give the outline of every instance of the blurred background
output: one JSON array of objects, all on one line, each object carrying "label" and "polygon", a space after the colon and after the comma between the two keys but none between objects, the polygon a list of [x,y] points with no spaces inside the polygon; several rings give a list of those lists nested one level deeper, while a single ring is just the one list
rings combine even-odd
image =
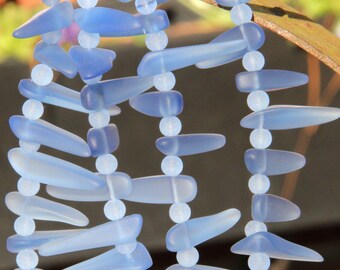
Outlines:
[{"label": "blurred background", "polygon": [[[191,204],[193,217],[208,215],[230,208],[239,208],[243,214],[240,222],[228,232],[197,247],[201,254],[200,263],[230,269],[247,269],[247,257],[231,254],[230,247],[244,236],[243,228],[250,219],[251,194],[247,187],[250,175],[243,164],[243,152],[250,147],[248,139],[250,131],[240,128],[239,121],[250,112],[246,104],[246,95],[238,92],[233,77],[244,69],[239,61],[228,65],[207,70],[202,70],[192,67],[174,72],[177,79],[176,89],[184,95],[185,107],[180,117],[183,124],[182,133],[208,132],[226,135],[227,143],[224,148],[210,153],[185,157],[183,174],[190,175],[196,179],[199,190],[197,198]],[[299,220],[277,224],[268,224],[269,230],[288,240],[313,248],[324,256],[325,263],[304,263],[273,260],[272,269],[278,270],[309,269],[340,270],[340,195],[339,144],[340,126],[337,121],[322,126],[300,130],[274,131],[272,148],[299,152],[307,157],[307,165],[297,173],[272,177],[270,193],[288,198],[301,208],[302,214]],[[0,0],[0,67],[1,85],[3,96],[0,100],[1,159],[1,198],[7,193],[16,190],[16,183],[19,177],[11,168],[7,160],[7,151],[19,144],[8,128],[8,118],[12,115],[21,114],[21,107],[25,99],[19,94],[17,87],[19,80],[30,77],[30,69],[35,63],[32,57],[34,45],[39,39],[17,40],[11,37],[11,32],[43,7],[38,0],[26,0],[8,1]],[[266,68],[286,69],[310,74],[310,85],[271,93],[271,104],[321,105],[339,107],[340,99],[337,94],[340,87],[340,78],[334,72],[300,49],[278,36],[267,31],[267,41],[260,51],[266,56]],[[155,147],[154,141],[161,136],[158,130],[159,119],[147,117],[135,111],[125,103],[120,106],[123,113],[110,120],[120,128],[121,146],[115,154],[119,161],[119,171],[127,172],[132,178],[161,174],[160,163],[163,157]],[[172,25],[167,31],[169,38],[169,47],[173,47],[205,43],[232,26],[228,12],[197,0],[172,0],[161,6],[168,12]],[[140,239],[151,251],[154,262],[152,269],[165,269],[176,262],[175,254],[166,251],[164,241],[165,234],[173,224],[168,217],[169,206],[127,203],[127,214],[138,213],[143,214],[144,224]],[[147,51],[142,37],[103,39],[100,47],[113,48],[117,54],[113,69],[105,75],[104,79],[135,75],[139,61]],[[286,1],[310,17],[322,24],[336,35],[340,36],[340,6],[338,0],[291,0]],[[85,138],[89,127],[86,115],[46,105],[43,119]],[[15,269],[15,255],[6,252],[6,238],[14,234],[13,223],[16,217],[1,203],[0,208],[1,230],[0,269]],[[47,270],[61,269],[101,253],[108,249],[99,249],[42,259],[39,268]],[[82,203],[62,202],[80,210],[90,218],[90,227],[105,222],[102,203]],[[94,171],[94,159],[83,159],[42,147],[42,151],[70,161]],[[57,74],[55,82],[80,91],[83,85],[79,78],[71,80]],[[63,44],[67,48],[76,43],[77,27],[73,26],[64,32]],[[100,1],[99,5],[135,12],[133,3],[120,4],[116,1]],[[37,230],[72,228],[68,225],[37,221]],[[51,199],[42,188],[39,195]]]}]

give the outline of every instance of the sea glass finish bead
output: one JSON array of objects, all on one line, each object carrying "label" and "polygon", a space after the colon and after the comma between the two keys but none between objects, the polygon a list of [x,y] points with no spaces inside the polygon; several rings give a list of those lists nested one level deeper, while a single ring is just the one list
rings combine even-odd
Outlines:
[{"label": "sea glass finish bead", "polygon": [[225,270],[227,269],[216,267],[211,266],[199,265],[197,264],[193,266],[188,268],[189,267],[184,267],[179,264],[175,264],[167,268],[166,270]]},{"label": "sea glass finish bead", "polygon": [[247,223],[245,227],[245,232],[246,236],[249,236],[258,232],[266,232],[267,230],[267,226],[262,222],[252,220]]},{"label": "sea glass finish bead", "polygon": [[197,154],[212,151],[220,148],[224,146],[226,142],[225,136],[218,134],[187,134],[185,135],[180,135],[169,137],[162,137],[156,140],[156,145],[159,151],[166,155],[183,156]]},{"label": "sea glass finish bead", "polygon": [[147,15],[152,13],[156,10],[157,6],[157,0],[136,0],[135,3],[136,8],[138,12],[144,15]]},{"label": "sea glass finish bead", "polygon": [[267,254],[263,253],[253,253],[255,254],[251,254],[248,260],[248,265],[251,270],[268,270],[270,266],[270,259]]},{"label": "sea glass finish bead", "polygon": [[166,117],[179,115],[183,109],[183,96],[177,91],[170,91],[166,92],[154,92],[144,93],[131,98],[129,101],[130,106],[136,110],[146,115],[154,117]]},{"label": "sea glass finish bead", "polygon": [[237,5],[242,4],[249,2],[249,0],[216,0],[216,3],[219,5],[227,7],[232,7]]},{"label": "sea glass finish bead", "polygon": [[37,143],[33,143],[28,141],[22,140],[19,139],[19,145],[22,150],[28,152],[37,152],[40,148],[41,145]]},{"label": "sea glass finish bead", "polygon": [[305,157],[297,153],[288,151],[267,149],[248,149],[245,153],[244,158],[246,166],[249,172],[253,174],[276,175],[284,174],[292,172],[300,169],[304,166],[306,162]]},{"label": "sea glass finish bead", "polygon": [[232,21],[237,25],[244,24],[242,23],[250,22],[253,14],[251,9],[248,5],[244,4],[234,5],[230,12],[230,16]]},{"label": "sea glass finish bead", "polygon": [[146,37],[145,41],[147,48],[151,51],[157,51],[165,49],[168,44],[168,37],[164,31],[159,31],[159,32],[147,34]]},{"label": "sea glass finish bead", "polygon": [[88,118],[90,125],[94,128],[101,128],[105,127],[109,124],[110,120],[110,113],[106,110],[105,109],[103,110],[92,112],[90,113]]},{"label": "sea glass finish bead", "polygon": [[294,220],[300,217],[301,212],[298,206],[286,199],[276,196],[268,194],[257,194],[253,196],[252,203],[252,218],[257,221],[266,222],[282,222]]},{"label": "sea glass finish bead", "polygon": [[268,106],[270,101],[269,97],[267,93],[263,91],[254,91],[249,94],[247,98],[247,103],[249,108],[254,111],[258,111],[266,109]]},{"label": "sea glass finish bead", "polygon": [[32,81],[38,85],[43,86],[47,85],[52,81],[53,77],[53,73],[52,69],[48,66],[44,64],[38,64],[32,69],[31,74]]},{"label": "sea glass finish bead", "polygon": [[271,258],[287,260],[319,262],[323,261],[322,256],[316,252],[308,248],[295,244],[277,236],[269,232],[258,232],[243,239],[238,242],[231,247],[231,251],[234,253],[244,255],[250,255],[254,253],[265,253]]},{"label": "sea glass finish bead", "polygon": [[49,44],[57,44],[60,40],[62,36],[62,32],[60,30],[56,30],[58,31],[55,31],[43,34],[41,37],[44,43]]},{"label": "sea glass finish bead", "polygon": [[95,165],[96,165],[96,169],[97,169],[99,173],[107,175],[112,173],[115,172],[118,166],[118,161],[116,157],[114,155],[110,154],[105,154],[97,157]]},{"label": "sea glass finish bead", "polygon": [[44,112],[44,108],[41,102],[33,99],[29,99],[23,104],[22,109],[23,114],[27,119],[34,120],[38,119],[42,116]]},{"label": "sea glass finish bead", "polygon": [[302,85],[308,83],[308,76],[302,73],[284,70],[267,70],[263,69],[263,70],[243,72],[237,74],[235,78],[236,82],[237,89],[241,92],[249,92],[261,90],[264,91],[272,91],[290,88]]},{"label": "sea glass finish bead", "polygon": [[163,173],[168,176],[176,176],[180,174],[182,172],[183,168],[183,163],[181,159],[177,156],[167,156],[162,160],[161,164],[161,168]]},{"label": "sea glass finish bead", "polygon": [[119,136],[117,127],[113,124],[110,124],[102,128],[94,128],[90,129],[87,135],[87,141],[91,151],[93,157],[97,157],[101,155],[108,154],[115,151],[118,148],[119,144]]},{"label": "sea glass finish bead", "polygon": [[270,186],[270,182],[269,178],[266,175],[256,174],[249,179],[249,181],[248,185],[251,192],[255,194],[263,194],[267,192],[269,190]]},{"label": "sea glass finish bead", "polygon": [[264,149],[270,146],[272,142],[272,137],[271,132],[265,129],[256,129],[252,131],[250,135],[250,142],[253,147],[259,149]]},{"label": "sea glass finish bead", "polygon": [[17,218],[14,223],[14,229],[17,234],[21,236],[28,236],[34,233],[36,226],[35,227],[35,222],[32,218],[25,216],[21,216]]},{"label": "sea glass finish bead", "polygon": [[184,223],[177,224],[171,228],[168,232],[166,236],[166,246],[169,251],[176,252],[186,250],[217,236],[223,233],[233,227],[237,223],[241,216],[240,212],[236,209],[229,209],[214,215],[198,218],[192,219]]},{"label": "sea glass finish bead", "polygon": [[193,247],[189,249],[177,252],[176,256],[177,260],[181,266],[186,267],[191,267],[193,266],[198,262],[199,258],[199,254],[197,249]]},{"label": "sea glass finish bead", "polygon": [[152,176],[133,179],[133,187],[132,192],[125,200],[136,202],[144,203],[161,204],[172,204],[176,202],[184,203],[192,201],[196,197],[197,191],[197,186],[196,182],[192,177],[183,175],[175,176],[171,177],[171,176],[160,175],[162,176]]},{"label": "sea glass finish bead", "polygon": [[170,207],[169,211],[169,215],[172,221],[176,223],[182,223],[188,221],[191,215],[191,210],[189,206],[185,203],[175,203]]},{"label": "sea glass finish bead", "polygon": [[116,249],[120,254],[127,255],[131,254],[136,248],[137,246],[137,241],[131,241],[133,242],[129,243],[118,245],[117,244]]},{"label": "sea glass finish bead", "polygon": [[111,220],[116,220],[120,219],[125,216],[126,211],[126,207],[124,203],[120,200],[111,200],[107,202],[104,207],[104,213],[107,218]]},{"label": "sea glass finish bead", "polygon": [[77,210],[68,206],[45,199],[37,196],[31,197],[27,197],[22,195],[18,192],[11,192],[6,195],[5,202],[8,209],[14,213],[18,215],[25,215],[25,216],[33,219],[60,222],[70,224],[76,226],[86,226],[89,222],[86,216]]},{"label": "sea glass finish bead", "polygon": [[182,128],[182,124],[178,117],[174,117],[176,116],[173,116],[169,117],[162,118],[161,122],[160,120],[159,128],[161,132],[164,136],[174,136],[179,134]]},{"label": "sea glass finish bead", "polygon": [[162,91],[168,91],[172,90],[176,83],[176,79],[173,73],[171,72],[167,72],[157,75],[154,76],[154,85],[157,90]]},{"label": "sea glass finish bead", "polygon": [[[137,214],[123,217],[122,219],[105,223],[81,232],[72,236],[42,245],[39,249],[39,254],[43,256],[49,256],[68,253],[78,251],[91,249],[108,246],[118,245],[128,243],[135,240],[141,231],[142,223],[142,217]],[[118,231],[120,233],[111,233]]]},{"label": "sea glass finish bead", "polygon": [[262,128],[270,130],[281,130],[299,128],[310,126],[323,124],[329,122],[336,120],[340,117],[340,109],[338,108],[325,107],[307,106],[281,105],[277,105],[275,106],[271,106],[264,110],[257,112],[252,113],[241,120],[241,126],[245,128],[252,128],[250,129]]},{"label": "sea glass finish bead", "polygon": [[39,192],[40,188],[40,184],[41,183],[30,180],[21,177],[18,182],[17,185],[18,190],[22,195],[27,196],[33,196],[37,194]]},{"label": "sea glass finish bead", "polygon": [[39,259],[37,254],[32,250],[24,250],[19,252],[16,258],[16,262],[20,269],[24,270],[28,270],[35,269],[35,268],[38,264]]},{"label": "sea glass finish bead", "polygon": [[100,41],[100,35],[96,33],[90,33],[81,30],[78,35],[78,39],[79,45],[83,47],[83,48],[90,49],[97,47]]},{"label": "sea glass finish bead", "polygon": [[81,8],[86,9],[92,8],[96,6],[98,2],[98,0],[77,0],[78,3]]},{"label": "sea glass finish bead", "polygon": [[265,61],[263,54],[258,51],[252,51],[248,52],[243,56],[242,61],[243,67],[248,71],[256,71],[260,70],[264,67]]}]

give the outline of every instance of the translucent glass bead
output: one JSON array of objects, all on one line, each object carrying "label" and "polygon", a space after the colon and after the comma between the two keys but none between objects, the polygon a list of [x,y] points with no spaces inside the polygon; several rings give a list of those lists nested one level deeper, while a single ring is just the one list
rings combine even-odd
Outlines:
[{"label": "translucent glass bead", "polygon": [[178,117],[173,116],[171,117],[164,117],[160,122],[159,126],[161,133],[165,136],[174,136],[179,134],[181,130],[182,126],[181,122]]},{"label": "translucent glass bead", "polygon": [[98,76],[94,78],[86,80],[87,79],[82,80],[87,84],[90,85],[95,84],[100,82],[102,78],[102,75]]},{"label": "translucent glass bead", "polygon": [[147,48],[151,51],[157,51],[165,49],[168,43],[168,39],[167,34],[163,31],[159,31],[161,32],[151,33],[146,35],[145,43],[146,43]]},{"label": "translucent glass bead", "polygon": [[154,85],[157,90],[162,91],[168,91],[172,90],[175,85],[176,81],[176,79],[173,73],[171,72],[166,72],[168,73],[164,73],[157,75],[154,76]]},{"label": "translucent glass bead", "polygon": [[60,40],[62,36],[62,32],[58,30],[56,31],[50,32],[42,35],[42,40],[47,44],[57,44]]},{"label": "translucent glass bead", "polygon": [[245,227],[245,232],[246,236],[249,236],[258,232],[268,231],[267,230],[267,225],[266,227],[265,223],[252,220],[247,223]]},{"label": "translucent glass bead", "polygon": [[177,176],[182,172],[183,168],[183,163],[181,159],[177,156],[167,156],[162,160],[161,167],[162,171],[165,175],[172,176]]},{"label": "translucent glass bead", "polygon": [[157,6],[157,0],[135,0],[135,5],[138,12],[144,15],[147,15],[152,13],[156,10]]},{"label": "translucent glass bead", "polygon": [[44,113],[44,109],[43,104],[39,101],[33,99],[29,99],[24,103],[22,107],[22,111],[24,116],[31,120],[36,120],[40,118],[43,114]]},{"label": "translucent glass bead", "polygon": [[179,264],[184,267],[190,267],[195,266],[199,259],[199,254],[196,248],[192,247],[194,248],[192,248],[182,251],[177,252],[177,253],[176,257]]},{"label": "translucent glass bead", "polygon": [[59,0],[42,0],[43,3],[48,6],[53,6],[59,3],[61,1]]},{"label": "translucent glass bead", "polygon": [[35,251],[31,250],[24,250],[19,252],[16,258],[16,262],[18,266],[19,266],[21,270],[30,270],[35,269],[35,268],[38,264],[39,260],[38,256]]},{"label": "translucent glass bead", "polygon": [[176,223],[181,223],[185,222],[190,219],[191,214],[191,210],[187,203],[175,203],[170,207],[169,214],[169,215],[172,221]]},{"label": "translucent glass bead", "polygon": [[270,131],[266,129],[256,129],[252,131],[250,135],[250,142],[253,147],[259,149],[264,149],[270,146],[272,142],[272,136]]},{"label": "translucent glass bead", "polygon": [[89,49],[97,47],[100,41],[100,35],[96,33],[89,33],[82,30],[81,30],[78,35],[78,41],[81,47]]},{"label": "translucent glass bead", "polygon": [[120,219],[125,216],[126,211],[126,207],[124,203],[120,200],[111,200],[107,202],[104,207],[104,213],[107,218],[111,220],[116,220]]},{"label": "translucent glass bead", "polygon": [[96,6],[98,2],[98,0],[77,0],[78,4],[81,8],[92,8]]},{"label": "translucent glass bead", "polygon": [[263,91],[254,91],[249,94],[247,99],[247,103],[250,109],[254,111],[259,111],[264,109],[268,107],[269,103],[269,97],[267,93]]},{"label": "translucent glass bead", "polygon": [[267,192],[269,190],[270,186],[270,182],[269,178],[266,175],[256,174],[249,179],[249,181],[248,185],[251,192],[255,194],[263,194]]},{"label": "translucent glass bead", "polygon": [[253,14],[251,9],[248,5],[244,4],[239,4],[241,5],[237,5],[232,8],[230,14],[231,20],[237,25],[244,24],[242,23],[250,22]]},{"label": "translucent glass bead", "polygon": [[264,253],[255,253],[251,255],[248,260],[248,265],[251,270],[265,270],[269,269],[270,265],[270,260],[269,256]]},{"label": "translucent glass bead", "polygon": [[99,172],[106,175],[115,172],[118,166],[118,162],[116,158],[116,157],[111,154],[106,154],[98,157],[95,164],[98,171]]},{"label": "translucent glass bead", "polygon": [[264,67],[265,61],[265,59],[262,53],[258,51],[249,51],[251,52],[247,52],[243,57],[242,62],[244,68],[248,71],[256,71],[260,70]]},{"label": "translucent glass bead", "polygon": [[47,85],[52,82],[53,77],[53,73],[52,69],[48,66],[43,64],[38,64],[32,69],[31,73],[31,77],[34,83],[38,85],[43,86]]},{"label": "translucent glass bead", "polygon": [[37,194],[39,192],[40,188],[40,183],[38,182],[32,181],[28,179],[21,177],[18,182],[17,185],[18,190],[22,195],[27,196],[33,196]]},{"label": "translucent glass bead", "polygon": [[108,125],[110,121],[110,115],[109,111],[105,110],[100,110],[102,111],[93,112],[89,114],[89,118],[88,119],[91,126],[95,128],[100,128],[104,127]]},{"label": "translucent glass bead", "polygon": [[32,234],[35,230],[35,223],[33,219],[28,217],[23,216],[19,216],[15,221],[14,225],[14,229],[18,235],[24,236],[28,236]]},{"label": "translucent glass bead", "polygon": [[129,243],[118,245],[116,246],[116,250],[120,253],[126,255],[130,254],[135,251],[135,250],[137,246],[137,241],[134,241]]},{"label": "translucent glass bead", "polygon": [[19,145],[21,149],[27,152],[37,152],[39,149],[41,145],[39,144],[26,141],[23,140],[19,140]]}]

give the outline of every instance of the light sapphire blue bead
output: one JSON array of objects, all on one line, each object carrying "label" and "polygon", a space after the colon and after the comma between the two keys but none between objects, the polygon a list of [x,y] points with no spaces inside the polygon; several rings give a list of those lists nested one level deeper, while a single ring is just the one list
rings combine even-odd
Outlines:
[{"label": "light sapphire blue bead", "polygon": [[88,190],[98,189],[104,185],[101,177],[79,166],[61,159],[38,152],[26,152],[19,148],[13,148],[8,153],[8,158],[11,165],[17,173],[25,178],[46,184],[69,188]]},{"label": "light sapphire blue bead", "polygon": [[224,146],[226,142],[225,136],[218,134],[186,134],[184,135],[180,135],[169,137],[162,137],[156,140],[156,146],[162,153],[166,155],[177,156],[183,156],[197,154],[212,151],[220,148]]},{"label": "light sapphire blue bead", "polygon": [[154,33],[167,29],[170,25],[169,19],[167,13],[163,10],[157,10],[151,14],[147,15],[135,15],[138,20],[142,26],[144,33],[148,34],[150,33]]},{"label": "light sapphire blue bead", "polygon": [[322,262],[323,260],[322,256],[316,252],[310,249],[294,243],[288,241],[269,232],[258,232],[243,239],[238,242],[231,247],[231,251],[234,253],[244,255],[250,255],[254,253],[265,253],[271,258],[281,259],[286,260],[305,261],[316,262]]},{"label": "light sapphire blue bead", "polygon": [[196,65],[197,68],[205,69],[214,67],[232,62],[242,58],[247,51],[252,51],[257,50],[264,44],[265,38],[265,34],[262,28],[255,23],[249,22],[235,27],[218,36],[209,43],[228,42],[238,40],[244,40],[246,43],[246,48],[239,51],[233,54],[227,55],[224,57],[219,57],[198,63]]},{"label": "light sapphire blue bead", "polygon": [[109,80],[100,82],[96,84],[88,85],[83,88],[81,92],[81,100],[82,104],[86,109],[91,110],[98,110],[112,106],[123,102],[130,99],[132,97],[146,91],[152,87],[153,87],[153,77],[142,77],[135,76],[131,77],[127,77]]},{"label": "light sapphire blue bead", "polygon": [[160,176],[152,176],[133,179],[133,186],[132,193],[128,197],[124,198],[129,201],[137,202],[141,203],[164,204],[172,204],[176,202],[184,203],[192,201],[196,197],[197,191],[197,186],[196,181],[192,177],[183,175],[175,176],[168,176],[162,175]]},{"label": "light sapphire blue bead", "polygon": [[249,2],[249,0],[216,0],[216,3],[219,5],[227,7],[232,7],[237,5],[242,4]]},{"label": "light sapphire blue bead", "polygon": [[156,117],[166,117],[175,116],[181,113],[183,109],[183,97],[180,92],[174,91],[170,91],[166,92],[152,92],[138,95],[130,99],[129,103],[131,107],[140,112],[146,115]]},{"label": "light sapphire blue bead", "polygon": [[78,92],[60,85],[52,82],[46,86],[40,86],[36,84],[31,80],[26,79],[20,81],[19,86],[19,90],[21,94],[27,98],[35,99],[45,103],[53,105],[80,112],[88,113],[89,111],[84,108],[81,103],[80,98],[80,93]]},{"label": "light sapphire blue bead", "polygon": [[301,212],[298,206],[288,200],[274,195],[268,194],[259,194],[253,196],[252,203],[252,217],[255,221],[266,222],[282,222],[294,220],[300,217]]},{"label": "light sapphire blue bead", "polygon": [[271,106],[261,111],[255,112],[245,117],[241,121],[241,126],[245,128],[255,129],[260,128],[271,130],[281,130],[299,128],[322,124],[336,120],[340,117],[340,109],[338,108],[325,107],[307,106],[279,105],[275,106]]},{"label": "light sapphire blue bead", "polygon": [[47,122],[43,120],[30,120],[25,117],[21,116],[11,116],[9,122],[10,128],[16,137],[21,140],[44,145],[52,148],[83,157],[87,157],[91,156],[91,151],[88,145],[83,139],[76,135]]},{"label": "light sapphire blue bead", "polygon": [[27,22],[14,31],[13,36],[17,38],[26,38],[31,37],[66,28],[72,24],[73,20],[73,5],[69,2],[65,1],[60,3],[37,14],[33,17]]},{"label": "light sapphire blue bead", "polygon": [[184,267],[178,264],[176,264],[167,268],[166,270],[228,270],[226,269],[217,267],[201,265],[196,264],[195,266],[189,267]]},{"label": "light sapphire blue bead", "polygon": [[244,50],[246,43],[241,39],[239,40],[234,40],[230,41],[188,46],[168,49],[160,51],[149,52],[144,56],[139,65],[137,71],[138,75],[143,76],[149,76],[168,72],[186,67],[197,64],[197,63],[211,59],[234,55],[234,54]]},{"label": "light sapphire blue bead", "polygon": [[[101,247],[117,245],[129,243],[135,240],[141,231],[142,223],[142,219],[141,215],[136,214],[127,216],[119,220],[108,222],[81,232],[75,235],[52,242],[44,245],[39,248],[39,254],[43,256],[50,256],[84,250],[92,249]],[[120,232],[118,233],[112,233],[114,232]]]},{"label": "light sapphire blue bead", "polygon": [[91,151],[93,157],[97,157],[104,154],[108,154],[113,152],[118,148],[119,144],[119,135],[117,127],[113,124],[110,124],[105,127],[101,128],[91,128],[88,132],[87,137],[87,141]]},{"label": "light sapphire blue bead", "polygon": [[76,76],[78,71],[76,66],[72,59],[66,51],[58,44],[48,44],[44,42],[39,42],[35,47],[34,54],[34,58],[38,61],[60,72],[69,78],[73,78]]},{"label": "light sapphire blue bead", "polygon": [[268,92],[278,90],[299,86],[308,83],[308,76],[302,73],[284,70],[261,70],[257,71],[243,72],[237,74],[235,78],[236,80],[236,85],[239,91],[248,93],[259,90]]},{"label": "light sapphire blue bead", "polygon": [[245,153],[244,158],[246,166],[249,172],[253,174],[261,174],[269,176],[272,175],[277,175],[289,173],[300,169],[304,166],[306,162],[305,157],[298,153],[280,150],[264,149],[248,149]]},{"label": "light sapphire blue bead", "polygon": [[217,236],[223,233],[233,227],[237,223],[241,216],[240,211],[236,209],[229,209],[214,215],[198,218],[192,219],[184,223],[178,224],[172,227],[168,232],[166,236],[166,246],[168,250],[174,252],[186,250]]},{"label": "light sapphire blue bead", "polygon": [[67,237],[80,232],[83,229],[75,229],[73,230],[68,230],[46,231],[36,231],[31,235],[27,236],[15,235],[12,236],[7,239],[7,250],[12,253],[17,253],[23,250],[28,249],[35,250],[39,248],[40,246],[49,242],[57,240],[62,238]]},{"label": "light sapphire blue bead", "polygon": [[119,253],[115,248],[105,253],[93,258],[72,266],[64,269],[66,270],[85,270],[108,269],[129,269],[138,270],[149,269],[152,265],[152,260],[150,255],[145,246],[138,242],[136,248],[130,255],[126,255]]},{"label": "light sapphire blue bead", "polygon": [[97,48],[87,49],[80,46],[74,46],[68,51],[71,57],[75,63],[78,69],[80,75],[82,79],[89,80],[104,74],[112,68],[112,63],[116,57],[116,53],[111,50]]},{"label": "light sapphire blue bead", "polygon": [[60,222],[70,224],[76,226],[84,226],[88,225],[88,221],[87,217],[77,210],[68,206],[58,203],[36,196],[28,197],[24,196],[18,192],[11,192],[6,195],[5,202],[8,209],[17,215],[24,215],[33,219],[40,220]]}]

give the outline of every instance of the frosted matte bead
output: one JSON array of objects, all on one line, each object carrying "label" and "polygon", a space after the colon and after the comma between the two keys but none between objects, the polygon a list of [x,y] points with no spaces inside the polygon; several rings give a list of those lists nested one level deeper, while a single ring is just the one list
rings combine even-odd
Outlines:
[{"label": "frosted matte bead", "polygon": [[182,172],[183,168],[183,163],[181,159],[177,156],[167,156],[162,160],[161,167],[162,171],[165,175],[172,176],[176,176],[180,174]]},{"label": "frosted matte bead", "polygon": [[146,43],[147,48],[151,51],[159,51],[165,49],[168,44],[168,37],[164,31],[159,31],[161,32],[151,33],[146,35],[145,43]]},{"label": "frosted matte bead", "polygon": [[116,170],[118,166],[118,162],[115,156],[111,154],[106,154],[98,157],[95,164],[98,171],[99,172],[106,175],[109,174],[111,174],[116,171]]},{"label": "frosted matte bead", "polygon": [[216,0],[217,4],[222,6],[231,7],[241,4],[249,2],[249,0]]},{"label": "frosted matte bead", "polygon": [[264,149],[270,146],[272,142],[272,137],[271,132],[265,129],[256,129],[252,131],[250,135],[250,142],[253,147],[259,149]]},{"label": "frosted matte bead", "polygon": [[106,217],[111,220],[116,220],[120,219],[125,216],[126,211],[126,207],[124,203],[120,200],[111,200],[107,202],[104,207],[104,212]]},{"label": "frosted matte bead", "polygon": [[16,262],[20,269],[24,270],[28,270],[35,269],[35,268],[38,264],[39,259],[37,254],[32,250],[24,250],[19,252],[16,258]]},{"label": "frosted matte bead", "polygon": [[188,221],[191,215],[191,210],[189,206],[185,203],[175,203],[170,207],[169,214],[169,215],[172,221],[176,223],[182,223]]},{"label": "frosted matte bead", "polygon": [[61,1],[59,0],[42,0],[44,4],[46,4],[48,6],[53,6],[59,3]]},{"label": "frosted matte bead", "polygon": [[329,122],[336,120],[340,117],[340,108],[339,108],[308,106],[279,105],[275,106],[271,106],[264,110],[250,114],[241,120],[241,126],[245,128],[249,128],[253,129],[258,128],[262,128],[270,130],[281,130],[299,128],[310,126],[323,124]]},{"label": "frosted matte bead", "polygon": [[116,250],[121,254],[128,255],[134,252],[137,246],[137,241],[133,241],[130,243],[118,245],[116,246]]},{"label": "frosted matte bead", "polygon": [[255,91],[253,92],[252,92],[248,95],[247,102],[249,108],[254,111],[258,111],[266,109],[268,106],[270,101],[269,97],[267,93],[263,91]]},{"label": "frosted matte bead", "polygon": [[197,264],[189,268],[181,266],[182,265],[176,264],[167,268],[166,270],[227,270],[227,269],[216,267],[211,266],[199,265]]},{"label": "frosted matte bead", "polygon": [[256,174],[249,179],[249,181],[248,185],[251,192],[255,194],[263,194],[267,192],[269,190],[270,186],[270,182],[269,178],[266,175]]},{"label": "frosted matte bead", "polygon": [[248,52],[243,56],[242,61],[243,67],[248,71],[255,71],[260,70],[264,67],[265,61],[265,59],[262,53],[258,51],[251,51],[249,52]]},{"label": "frosted matte bead", "polygon": [[57,44],[60,40],[62,36],[62,32],[59,30],[55,31],[47,33],[46,33],[41,36],[43,41],[47,44]]},{"label": "frosted matte bead", "polygon": [[19,140],[19,145],[22,150],[28,152],[37,152],[39,149],[41,145],[39,144],[26,141],[22,140]]},{"label": "frosted matte bead", "polygon": [[33,99],[29,99],[23,104],[22,109],[23,115],[29,119],[34,120],[38,119],[42,116],[44,112],[44,108],[41,102]]},{"label": "frosted matte bead", "polygon": [[270,258],[264,253],[253,253],[255,254],[251,254],[248,260],[248,265],[251,270],[268,270],[270,266]]},{"label": "frosted matte bead", "polygon": [[147,15],[152,13],[156,10],[157,6],[157,0],[135,0],[135,5],[138,12],[144,15]]},{"label": "frosted matte bead", "polygon": [[[127,216],[119,220],[108,222],[81,232],[72,236],[54,241],[44,245],[39,248],[40,255],[45,256],[49,256],[84,250],[129,243],[135,240],[141,231],[142,223],[142,216],[134,214],[134,215]],[[111,233],[113,232],[120,232],[118,233]]]},{"label": "frosted matte bead", "polygon": [[40,188],[40,183],[26,179],[22,177],[21,177],[18,182],[17,185],[18,190],[22,195],[27,196],[33,196],[37,194],[39,192]]},{"label": "frosted matte bead", "polygon": [[85,80],[87,79],[82,80],[87,84],[90,85],[99,83],[101,80],[103,76],[104,75],[100,75],[91,79]]},{"label": "frosted matte bead", "polygon": [[78,39],[79,45],[85,48],[89,49],[97,47],[100,41],[100,35],[95,33],[89,33],[82,30],[81,30],[78,35]]},{"label": "frosted matte bead", "polygon": [[172,90],[176,83],[176,79],[173,73],[171,72],[168,72],[164,73],[154,76],[154,85],[157,90],[162,91],[168,91]]},{"label": "frosted matte bead", "polygon": [[225,232],[231,228],[237,223],[241,216],[240,212],[236,209],[229,209],[214,215],[188,220],[187,222],[175,225],[169,230],[166,236],[166,245],[168,250],[173,252],[182,251],[190,248],[200,244]]},{"label": "frosted matte bead", "polygon": [[177,260],[181,266],[186,267],[191,267],[195,265],[198,262],[199,258],[199,254],[197,249],[193,247],[187,250],[177,252],[176,257]]},{"label": "frosted matte bead", "polygon": [[91,151],[93,157],[97,157],[101,155],[108,154],[115,151],[118,148],[119,144],[119,136],[117,127],[113,124],[110,124],[105,127],[101,128],[93,128],[88,131],[87,137],[87,141]]},{"label": "frosted matte bead", "polygon": [[96,6],[98,2],[98,0],[77,0],[78,3],[80,7],[85,9],[92,8]]},{"label": "frosted matte bead", "polygon": [[282,222],[294,220],[300,217],[301,212],[298,206],[286,199],[276,196],[268,194],[258,194],[253,196],[252,203],[252,218],[257,221],[266,222]]},{"label": "frosted matte bead", "polygon": [[179,134],[182,128],[182,126],[181,122],[178,117],[173,116],[171,117],[166,117],[161,119],[159,126],[161,133],[165,136],[174,136]]},{"label": "frosted matte bead", "polygon": [[288,151],[267,149],[248,149],[245,153],[244,158],[248,171],[253,174],[276,175],[284,174],[292,172],[300,169],[304,166],[306,162],[305,157],[297,153]]},{"label": "frosted matte bead", "polygon": [[267,231],[267,225],[266,227],[265,223],[252,220],[247,223],[245,227],[245,232],[246,236],[249,236],[258,232],[262,232]]},{"label": "frosted matte bead", "polygon": [[28,236],[34,233],[36,226],[35,227],[35,222],[33,219],[26,216],[21,216],[17,218],[14,223],[14,229],[17,234],[23,236]]},{"label": "frosted matte bead", "polygon": [[323,261],[322,256],[316,252],[308,248],[295,244],[277,236],[269,232],[258,232],[243,239],[238,242],[231,247],[231,250],[233,253],[245,255],[250,255],[254,253],[265,253],[271,258],[300,261],[304,261],[319,262]]},{"label": "frosted matte bead", "polygon": [[32,81],[38,85],[43,86],[47,85],[52,81],[53,77],[53,73],[52,69],[48,66],[44,64],[38,64],[32,69],[31,74]]},{"label": "frosted matte bead", "polygon": [[248,5],[244,4],[238,4],[240,5],[236,5],[231,9],[230,14],[231,20],[237,25],[244,24],[242,23],[250,22],[253,14],[251,9]]},{"label": "frosted matte bead", "polygon": [[100,111],[90,113],[88,119],[91,126],[95,128],[102,128],[108,125],[110,121],[110,113],[106,110],[105,109]]}]

